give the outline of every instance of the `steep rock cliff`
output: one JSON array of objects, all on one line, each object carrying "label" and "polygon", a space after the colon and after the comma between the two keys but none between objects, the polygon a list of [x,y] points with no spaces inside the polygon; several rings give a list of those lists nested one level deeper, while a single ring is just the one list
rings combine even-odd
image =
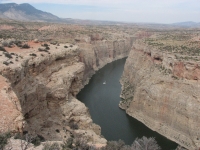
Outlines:
[{"label": "steep rock cliff", "polygon": [[[14,56],[13,54],[13,59],[19,56],[23,58],[6,66],[2,64],[1,68],[1,82],[4,86],[1,86],[2,99],[0,101],[1,110],[0,111],[2,115],[0,120],[4,122],[0,124],[0,129],[2,133],[8,130],[13,131],[25,131],[42,136],[47,140],[63,140],[68,138],[71,136],[72,132],[81,136],[89,141],[87,142],[105,144],[106,140],[101,137],[101,130],[99,126],[93,123],[87,108],[86,106],[75,98],[77,94],[84,86],[95,71],[112,61],[121,58],[126,57],[131,48],[132,40],[127,38],[126,40],[112,41],[95,41],[91,44],[85,43],[80,44],[79,47],[75,46],[71,47],[69,44],[67,49],[62,43],[60,46],[50,45],[50,51],[48,54],[44,52],[39,52],[34,48],[28,52],[23,51]],[[6,57],[0,61],[8,61]]]},{"label": "steep rock cliff", "polygon": [[135,42],[126,62],[124,71],[121,80],[122,88],[121,97],[124,99],[119,103],[121,108],[126,110],[127,114],[137,119],[145,124],[145,125],[172,140],[187,148],[192,150],[200,147],[200,119],[199,115],[200,111],[200,97],[199,70],[199,62],[190,62],[177,60],[174,55],[167,53],[162,53],[156,49],[152,49],[146,45]]}]

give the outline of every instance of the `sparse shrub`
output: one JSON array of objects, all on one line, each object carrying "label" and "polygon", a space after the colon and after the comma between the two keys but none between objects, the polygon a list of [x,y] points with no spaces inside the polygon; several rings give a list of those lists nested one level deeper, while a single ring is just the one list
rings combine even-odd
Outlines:
[{"label": "sparse shrub", "polygon": [[10,58],[8,59],[14,58],[8,53],[4,53],[5,57]]},{"label": "sparse shrub", "polygon": [[73,148],[73,144],[72,146],[73,142],[73,138],[69,138],[67,141],[62,144],[61,145],[62,149],[64,150],[68,148],[71,148],[69,149]]},{"label": "sparse shrub", "polygon": [[[27,133],[29,132],[24,132],[23,134],[19,133],[15,134],[14,139],[20,139],[27,142],[26,144],[32,143],[33,144],[35,145],[33,146],[38,146],[42,143],[40,142],[44,142],[45,141],[44,137],[43,137],[39,135],[34,135]],[[24,143],[25,145],[25,142]]]},{"label": "sparse shrub", "polygon": [[143,137],[140,139],[137,138],[133,143],[132,146],[133,149],[138,150],[142,150],[146,149],[151,150],[161,150],[161,149],[157,143],[158,142],[154,139],[156,138],[149,137],[151,138]]},{"label": "sparse shrub", "polygon": [[27,49],[31,47],[27,44],[26,44],[22,45],[23,50],[24,49]]},{"label": "sparse shrub", "polygon": [[21,48],[22,48],[22,44],[18,44],[17,46]]},{"label": "sparse shrub", "polygon": [[23,56],[19,55],[20,58],[23,59]]},{"label": "sparse shrub", "polygon": [[41,150],[60,150],[60,147],[58,143],[48,144],[50,143],[45,143],[44,146],[45,147]]},{"label": "sparse shrub", "polygon": [[55,45],[58,43],[56,42],[52,42],[49,44]]},{"label": "sparse shrub", "polygon": [[29,54],[31,56],[35,56],[36,58],[37,55],[33,53]]},{"label": "sparse shrub", "polygon": [[1,46],[0,47],[0,51],[2,51],[6,52],[5,48]]},{"label": "sparse shrub", "polygon": [[73,47],[73,45],[70,45],[70,47]]},{"label": "sparse shrub", "polygon": [[3,47],[6,47],[10,44],[6,41],[3,41],[2,44]]},{"label": "sparse shrub", "polygon": [[74,122],[73,121],[69,123],[70,128],[74,130],[77,130],[78,129],[78,125]]},{"label": "sparse shrub", "polygon": [[17,132],[14,136],[14,139],[22,139],[22,134],[18,132],[18,134]]},{"label": "sparse shrub", "polygon": [[38,51],[43,52],[41,51],[48,52],[48,50],[47,49],[39,48],[38,47]]},{"label": "sparse shrub", "polygon": [[46,46],[45,50],[46,48],[46,50],[50,50],[49,46]]},{"label": "sparse shrub", "polygon": [[16,41],[13,43],[19,47],[23,46],[22,45],[22,42],[17,40],[18,41]]},{"label": "sparse shrub", "polygon": [[[31,143],[35,145],[33,146],[39,146],[41,144],[42,140],[42,138],[39,137],[41,136],[36,136],[32,139]],[[44,141],[45,140],[43,140],[43,141]]]},{"label": "sparse shrub", "polygon": [[3,150],[7,143],[8,143],[8,139],[12,136],[11,135],[8,131],[8,133],[0,134],[0,150]]},{"label": "sparse shrub", "polygon": [[131,146],[125,145],[125,143],[121,140],[117,141],[108,141],[106,146],[101,149],[104,150],[131,150],[130,147]]},{"label": "sparse shrub", "polygon": [[42,46],[46,47],[50,45],[47,44],[45,42]]},{"label": "sparse shrub", "polygon": [[42,48],[38,48],[38,51],[44,51],[44,49]]},{"label": "sparse shrub", "polygon": [[5,61],[2,63],[5,64],[7,67],[9,64],[9,63]]},{"label": "sparse shrub", "polygon": [[68,46],[64,46],[64,48],[68,48]]}]

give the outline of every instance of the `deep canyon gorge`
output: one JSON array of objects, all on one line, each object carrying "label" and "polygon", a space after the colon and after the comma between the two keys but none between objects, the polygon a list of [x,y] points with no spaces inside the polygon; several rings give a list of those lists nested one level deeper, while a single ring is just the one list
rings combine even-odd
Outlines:
[{"label": "deep canyon gorge", "polygon": [[[89,81],[92,76],[98,70],[107,64],[116,60],[127,57],[122,77],[120,81],[122,86],[121,97],[123,99],[118,106],[125,110],[128,115],[137,119],[150,128],[166,137],[187,148],[193,150],[200,147],[200,129],[199,107],[200,91],[199,83],[200,73],[200,64],[196,57],[187,58],[183,60],[183,55],[175,54],[171,52],[159,50],[168,47],[159,41],[160,37],[156,39],[158,33],[141,31],[135,34],[131,36],[124,34],[123,38],[114,33],[112,38],[108,39],[102,38],[101,34],[96,34],[80,36],[75,37],[76,44],[51,44],[47,42],[50,49],[48,52],[37,50],[45,42],[31,41],[27,43],[33,47],[29,49],[21,49],[13,50],[16,46],[4,48],[11,54],[13,58],[1,57],[0,74],[1,93],[0,104],[0,123],[0,132],[2,133],[6,131],[19,132],[27,131],[41,136],[48,141],[61,141],[69,138],[74,134],[84,138],[91,144],[99,144],[103,146],[106,144],[107,140],[101,136],[101,130],[100,126],[94,123],[91,118],[87,107],[75,97],[80,91]],[[5,51],[0,51],[1,56],[5,55]],[[12,61],[9,65],[5,65],[5,62]],[[159,49],[152,46],[160,46]],[[153,40],[158,43],[152,43]],[[175,47],[171,48],[176,51]]]}]

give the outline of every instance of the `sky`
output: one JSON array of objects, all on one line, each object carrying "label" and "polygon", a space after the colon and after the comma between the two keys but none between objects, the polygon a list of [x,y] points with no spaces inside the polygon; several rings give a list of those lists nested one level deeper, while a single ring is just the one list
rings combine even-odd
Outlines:
[{"label": "sky", "polygon": [[0,0],[0,3],[4,3],[13,2],[19,4],[24,3],[28,3],[34,6],[34,7],[43,11],[49,12],[59,17],[64,18],[84,19],[97,20],[117,21],[130,22],[153,23],[171,23],[191,21],[196,22],[200,22],[200,0]]}]

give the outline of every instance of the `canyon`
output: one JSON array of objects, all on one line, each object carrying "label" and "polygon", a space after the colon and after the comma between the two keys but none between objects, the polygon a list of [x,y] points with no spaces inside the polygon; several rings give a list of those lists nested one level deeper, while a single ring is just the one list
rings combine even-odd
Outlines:
[{"label": "canyon", "polygon": [[[93,39],[92,42],[78,43],[79,46],[71,44],[64,44],[54,45],[48,43],[50,49],[48,53],[44,51],[38,51],[38,49],[42,43],[38,42],[37,40],[28,42],[28,44],[33,47],[29,49],[20,49],[16,46],[9,48],[5,48],[7,52],[12,53],[12,58],[4,57],[5,52],[1,51],[1,64],[0,68],[1,78],[1,85],[0,114],[2,115],[0,118],[0,132],[2,133],[6,131],[19,132],[28,132],[31,134],[38,135],[49,141],[63,141],[75,135],[86,139],[89,144],[96,144],[105,145],[107,141],[101,135],[101,130],[98,125],[94,124],[85,105],[78,100],[76,98],[77,93],[87,84],[90,78],[95,72],[96,70],[113,61],[128,56],[133,40],[130,36],[125,39],[121,39],[113,41]],[[5,62],[8,62],[13,61],[9,65],[5,65]]]},{"label": "canyon", "polygon": [[[200,147],[199,116],[199,109],[200,89],[199,85],[200,71],[199,55],[200,39],[197,35],[200,34],[200,31],[196,29],[155,29],[133,25],[92,26],[70,25],[63,24],[19,22],[10,20],[4,21],[0,21],[0,33],[1,37],[0,60],[0,115],[0,133],[10,131],[15,133],[20,132],[35,134],[41,136],[47,141],[64,141],[74,136],[80,137],[86,139],[89,144],[104,145],[108,142],[102,137],[100,126],[94,124],[91,118],[87,107],[75,97],[79,92],[89,81],[93,74],[108,63],[128,56],[121,81],[122,87],[120,107],[125,110],[127,114],[137,119],[153,130],[159,133],[185,147],[192,150]],[[28,48],[23,48],[19,47],[19,38],[22,43],[31,46]]]}]

